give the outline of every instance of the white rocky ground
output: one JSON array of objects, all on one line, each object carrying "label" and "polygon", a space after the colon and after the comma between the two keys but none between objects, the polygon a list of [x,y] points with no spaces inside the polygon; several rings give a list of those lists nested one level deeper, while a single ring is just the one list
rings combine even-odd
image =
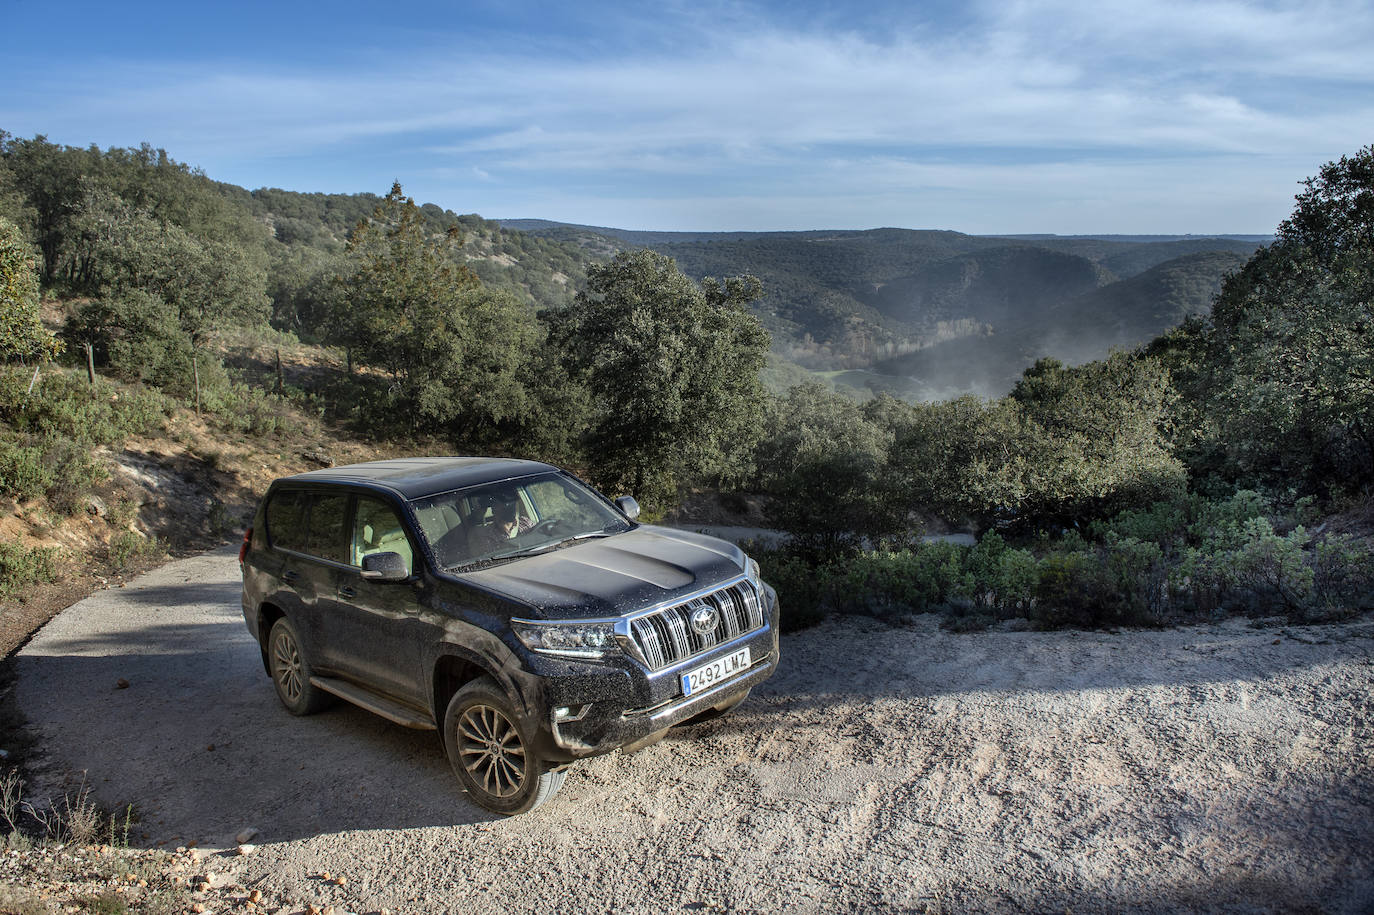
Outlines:
[{"label": "white rocky ground", "polygon": [[[1374,911],[1374,619],[1322,627],[1254,626],[1244,619],[1162,632],[947,633],[929,616],[896,627],[846,618],[783,639],[783,670],[730,717],[680,730],[636,756],[613,755],[579,764],[554,802],[528,815],[500,821],[465,801],[432,734],[408,731],[344,704],[308,720],[281,711],[240,614],[235,555],[221,551],[170,564],[120,590],[101,592],[61,614],[18,658],[18,702],[44,747],[46,765],[29,794],[57,791],[64,774],[85,770],[103,804],[135,804],[145,842],[227,849],[203,864],[244,893],[257,889],[269,910],[300,911],[313,904],[350,912],[685,911]],[[234,855],[234,837],[249,825],[259,830],[253,855]],[[211,911],[245,897],[204,896]]]}]

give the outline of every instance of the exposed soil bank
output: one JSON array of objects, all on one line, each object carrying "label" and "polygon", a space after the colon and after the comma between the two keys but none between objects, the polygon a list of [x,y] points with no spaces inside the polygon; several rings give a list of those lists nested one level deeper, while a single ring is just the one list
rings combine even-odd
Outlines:
[{"label": "exposed soil bank", "polygon": [[247,825],[261,830],[255,855],[222,859],[230,877],[296,905],[332,903],[348,911],[432,912],[761,910],[776,911],[1273,910],[1370,911],[1374,893],[1374,619],[1329,626],[1255,628],[1243,620],[1163,632],[947,633],[925,616],[899,628],[848,618],[784,638],[781,672],[726,719],[685,728],[633,757],[616,754],[577,765],[555,801],[529,815],[500,821],[465,801],[433,734],[408,731],[345,704],[304,720],[281,710],[240,615],[235,552],[227,549],[172,563],[121,588],[97,593],[56,617],[17,657],[17,700],[42,748],[35,794],[58,791],[63,775],[85,769],[104,804],[134,803],[146,841],[229,847]]}]

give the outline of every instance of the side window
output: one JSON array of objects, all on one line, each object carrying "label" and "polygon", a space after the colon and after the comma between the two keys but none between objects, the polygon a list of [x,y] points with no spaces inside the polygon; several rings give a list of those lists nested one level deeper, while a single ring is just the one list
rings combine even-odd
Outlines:
[{"label": "side window", "polygon": [[318,557],[342,563],[348,561],[347,538],[344,525],[348,499],[347,493],[329,493],[317,492],[311,494],[306,552]]},{"label": "side window", "polygon": [[400,554],[405,561],[408,572],[413,568],[413,552],[402,523],[392,507],[378,499],[360,496],[357,500],[350,544],[350,564],[359,568],[364,556],[384,552],[394,552]]},{"label": "side window", "polygon": [[272,497],[267,506],[266,513],[267,532],[272,546],[290,550],[303,552],[306,548],[307,534],[305,523],[305,512],[306,500],[304,492],[291,490],[278,490]]}]

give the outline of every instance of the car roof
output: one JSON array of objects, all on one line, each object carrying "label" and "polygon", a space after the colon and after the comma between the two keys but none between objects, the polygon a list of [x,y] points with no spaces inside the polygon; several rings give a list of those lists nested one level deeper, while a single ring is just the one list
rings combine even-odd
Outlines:
[{"label": "car roof", "polygon": [[557,470],[553,465],[527,460],[483,457],[411,457],[352,464],[312,471],[286,477],[282,481],[314,483],[351,483],[385,487],[398,493],[408,500],[474,485]]}]

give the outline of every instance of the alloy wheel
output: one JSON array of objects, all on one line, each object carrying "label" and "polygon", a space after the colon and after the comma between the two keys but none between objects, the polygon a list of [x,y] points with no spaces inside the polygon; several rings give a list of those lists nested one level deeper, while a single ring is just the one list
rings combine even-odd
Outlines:
[{"label": "alloy wheel", "polygon": [[277,683],[284,697],[293,704],[300,700],[303,684],[300,653],[294,641],[287,632],[280,632],[273,644],[274,665]]},{"label": "alloy wheel", "polygon": [[459,757],[463,766],[477,784],[494,797],[503,798],[513,796],[520,791],[525,780],[526,756],[523,740],[517,728],[499,709],[476,703],[465,710],[458,724]]}]

